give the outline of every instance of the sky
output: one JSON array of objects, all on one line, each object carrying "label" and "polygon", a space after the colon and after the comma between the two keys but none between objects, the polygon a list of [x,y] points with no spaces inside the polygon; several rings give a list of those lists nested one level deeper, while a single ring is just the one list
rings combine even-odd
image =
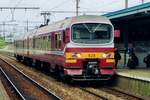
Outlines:
[{"label": "sky", "polygon": [[[43,16],[40,15],[41,11],[75,11],[76,5],[76,0],[0,0],[0,7],[40,7],[40,9],[38,10],[13,10],[15,11],[0,9],[0,24],[2,24],[4,22],[7,24],[18,24],[15,26],[16,25],[8,26],[4,26],[8,29],[7,30],[5,29],[6,33],[8,33],[11,29],[11,32],[19,32],[23,30],[26,31],[27,21],[28,19],[29,25],[29,29],[35,28],[35,26],[39,26],[43,21]],[[80,13],[79,15],[87,14],[86,15],[92,14],[97,15],[101,15],[108,12],[112,12],[117,10],[124,9],[125,7],[125,3],[124,5],[125,0],[79,0],[79,11],[95,11],[100,13]],[[50,23],[55,23],[53,22],[58,21],[66,18],[67,17],[75,16],[77,14],[73,13],[50,13],[52,14],[48,17],[50,18]],[[141,1],[143,0],[129,0],[129,7],[130,7],[141,4]],[[3,29],[4,27],[1,25],[0,26],[0,33],[3,33]],[[14,14],[14,20],[16,20],[12,22],[12,14],[11,12],[15,13]],[[144,0],[145,4],[147,2],[150,2],[150,0]]]}]

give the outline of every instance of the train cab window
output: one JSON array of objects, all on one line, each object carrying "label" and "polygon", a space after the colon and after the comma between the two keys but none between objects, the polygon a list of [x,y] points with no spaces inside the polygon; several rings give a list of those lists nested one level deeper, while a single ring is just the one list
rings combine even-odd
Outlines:
[{"label": "train cab window", "polygon": [[111,42],[112,38],[113,40],[112,33],[112,29],[111,25],[107,24],[95,23],[81,23],[77,24],[74,24],[72,27],[72,41],[78,43],[85,43],[94,44],[107,43]]}]

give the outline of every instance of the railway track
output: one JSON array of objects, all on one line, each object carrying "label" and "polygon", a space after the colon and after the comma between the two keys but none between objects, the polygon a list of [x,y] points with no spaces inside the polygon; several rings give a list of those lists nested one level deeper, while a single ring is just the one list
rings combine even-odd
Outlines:
[{"label": "railway track", "polygon": [[110,87],[105,87],[101,89],[103,89],[103,90],[109,93],[122,97],[126,99],[139,100],[145,100],[145,98],[131,94],[131,93],[123,91]]},{"label": "railway track", "polygon": [[115,99],[121,100],[119,99],[124,100],[149,100],[143,97],[137,96],[121,90],[116,89],[112,87],[108,87],[104,86],[100,88],[97,87],[97,88],[90,87],[89,89],[89,87],[85,88],[80,88],[83,90],[90,93],[91,94],[92,94],[105,100],[117,100]]},{"label": "railway track", "polygon": [[93,95],[103,100],[110,100],[104,96],[96,94],[97,93],[92,92],[85,88],[81,88],[80,86],[81,91],[82,89],[83,91]]},{"label": "railway track", "polygon": [[21,100],[25,100],[25,98],[24,97],[18,89],[13,83],[4,71],[0,66],[0,71],[3,76],[7,81],[8,83],[9,81],[9,83],[15,92],[16,95],[17,93],[18,98],[23,99]]},{"label": "railway track", "polygon": [[15,67],[15,66],[0,58],[0,60],[1,68],[0,68],[2,72],[7,79],[15,89],[17,93],[20,97],[23,100],[29,99],[44,100],[60,100],[60,98],[50,91],[41,85],[37,82],[26,75]]},{"label": "railway track", "polygon": [[[93,97],[96,97],[103,100],[114,100],[120,98],[120,99],[124,100],[128,99],[129,100],[145,100],[143,98],[130,94],[129,93],[117,90],[110,87],[103,87],[99,88],[91,88],[97,91],[99,92],[95,92],[90,89],[86,88],[80,88],[82,91],[88,94],[93,95]],[[101,91],[106,92],[104,94],[98,91]],[[10,59],[11,59],[16,60],[14,59],[13,59],[11,56]],[[115,99],[114,98],[115,96]]]},{"label": "railway track", "polygon": [[[44,81],[40,80],[37,79],[36,76],[30,74],[26,71],[24,70],[28,69],[32,70],[32,68],[28,67],[25,65],[20,64],[16,62],[16,63],[12,61],[16,61],[13,57],[7,56],[7,59],[6,57],[2,58],[5,59],[14,65],[20,70],[25,73],[29,76],[31,75],[31,77],[39,82],[41,82],[39,83],[45,86],[45,84],[46,83],[49,81],[52,83],[54,83],[51,81],[56,81],[56,82],[54,86],[55,88],[55,85],[60,85],[59,86],[59,87],[64,93],[63,92],[63,95],[58,89],[59,93],[58,94],[62,94],[62,95],[63,96],[59,95],[59,96],[65,100],[79,100],[77,99],[85,100],[83,99],[90,100],[92,99],[97,100],[106,100],[104,99],[103,98],[92,94],[88,92],[84,91],[80,89],[78,88],[80,87],[73,87],[67,84],[65,84],[62,82],[60,82],[56,79],[51,79],[51,77],[50,77],[46,74],[40,72],[40,71],[33,69],[35,74],[36,72],[37,74],[41,73],[40,77],[41,76],[43,76],[43,79],[45,80],[46,78],[46,80],[45,83],[43,83]],[[67,95],[65,94],[64,94],[65,93],[64,90],[65,89],[69,92],[69,91],[71,92],[66,94],[69,94],[70,96],[68,97],[64,95]],[[20,65],[24,66],[24,67],[23,69]],[[49,87],[48,85],[48,87],[46,86],[48,89]],[[73,96],[76,95],[76,97]],[[56,89],[58,88],[57,86]],[[57,93],[56,90],[55,92]],[[84,97],[82,96],[85,95]],[[38,78],[40,78],[39,76]],[[64,97],[65,96],[65,99]],[[86,99],[87,98],[89,99]]]}]

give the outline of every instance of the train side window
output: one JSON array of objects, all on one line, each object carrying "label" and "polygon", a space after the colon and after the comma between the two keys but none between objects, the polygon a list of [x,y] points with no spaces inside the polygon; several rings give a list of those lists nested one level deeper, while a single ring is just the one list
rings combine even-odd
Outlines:
[{"label": "train side window", "polygon": [[45,50],[47,50],[47,36],[45,36],[45,41],[44,39],[45,43]]},{"label": "train side window", "polygon": [[45,50],[47,50],[48,46],[48,36],[46,36],[45,39]]},{"label": "train side window", "polygon": [[45,46],[46,46],[45,50],[48,50],[48,44],[49,40],[48,42],[49,37],[47,35],[45,41]]},{"label": "train side window", "polygon": [[41,43],[40,38],[40,36],[38,39],[38,48],[40,51],[41,45],[40,41]]},{"label": "train side window", "polygon": [[58,36],[59,35],[55,34],[55,49],[57,49],[58,42],[57,41],[58,37],[57,39]]},{"label": "train side window", "polygon": [[41,48],[41,41],[40,36],[38,40],[39,40],[39,44],[38,42],[39,46],[39,51]]},{"label": "train side window", "polygon": [[29,48],[33,47],[32,46],[32,41],[31,43],[32,39],[30,37],[29,39]]},{"label": "train side window", "polygon": [[37,50],[38,48],[38,38],[36,36],[35,41],[35,46]]},{"label": "train side window", "polygon": [[33,39],[33,48],[35,48],[35,37],[31,38]]},{"label": "train side window", "polygon": [[42,38],[42,44],[41,42],[42,50],[46,49],[45,48],[44,39],[44,35]]},{"label": "train side window", "polygon": [[56,33],[55,38],[55,45],[56,49],[60,49],[61,47],[62,36],[61,32],[57,32],[59,33]]},{"label": "train side window", "polygon": [[24,46],[26,49],[26,38],[24,41]]},{"label": "train side window", "polygon": [[51,50],[51,36],[49,36],[48,39],[48,49]]},{"label": "train side window", "polygon": [[42,46],[43,44],[43,50],[46,50],[47,47],[46,40],[47,42],[46,38],[47,40],[46,36],[43,36],[43,41]]},{"label": "train side window", "polygon": [[23,41],[23,49],[24,47],[24,39]]},{"label": "train side window", "polygon": [[39,43],[38,38],[36,38],[36,46],[37,50],[39,45],[38,44],[38,41]]},{"label": "train side window", "polygon": [[43,46],[43,39],[44,38],[40,37],[40,46],[41,44],[40,50],[42,50]]},{"label": "train side window", "polygon": [[62,34],[64,35],[62,37],[63,39],[64,44],[65,42],[66,35],[64,29],[63,32]]},{"label": "train side window", "polygon": [[31,38],[31,43],[30,41],[31,45],[31,48],[33,48],[33,38]]},{"label": "train side window", "polygon": [[18,39],[16,42],[16,47],[18,47]]},{"label": "train side window", "polygon": [[60,50],[61,46],[62,36],[61,32],[58,36],[58,47]]}]

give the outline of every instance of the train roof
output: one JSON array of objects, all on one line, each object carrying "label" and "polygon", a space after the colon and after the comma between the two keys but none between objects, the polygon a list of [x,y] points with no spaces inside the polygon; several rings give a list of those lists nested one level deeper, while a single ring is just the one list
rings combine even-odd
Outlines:
[{"label": "train roof", "polygon": [[[105,16],[89,15],[81,15],[83,16],[79,16],[67,18],[63,20],[56,22],[47,26],[42,27],[34,30],[30,32],[24,34],[23,38],[25,39],[30,38],[34,36],[36,36],[40,35],[44,33],[47,33],[55,31],[63,30],[70,27],[72,24],[77,23],[86,23],[84,22],[89,23],[87,22],[91,23],[90,22],[100,23],[104,23],[111,24],[111,23],[108,18],[105,17]],[[22,40],[22,38],[18,39],[21,40]]]}]

